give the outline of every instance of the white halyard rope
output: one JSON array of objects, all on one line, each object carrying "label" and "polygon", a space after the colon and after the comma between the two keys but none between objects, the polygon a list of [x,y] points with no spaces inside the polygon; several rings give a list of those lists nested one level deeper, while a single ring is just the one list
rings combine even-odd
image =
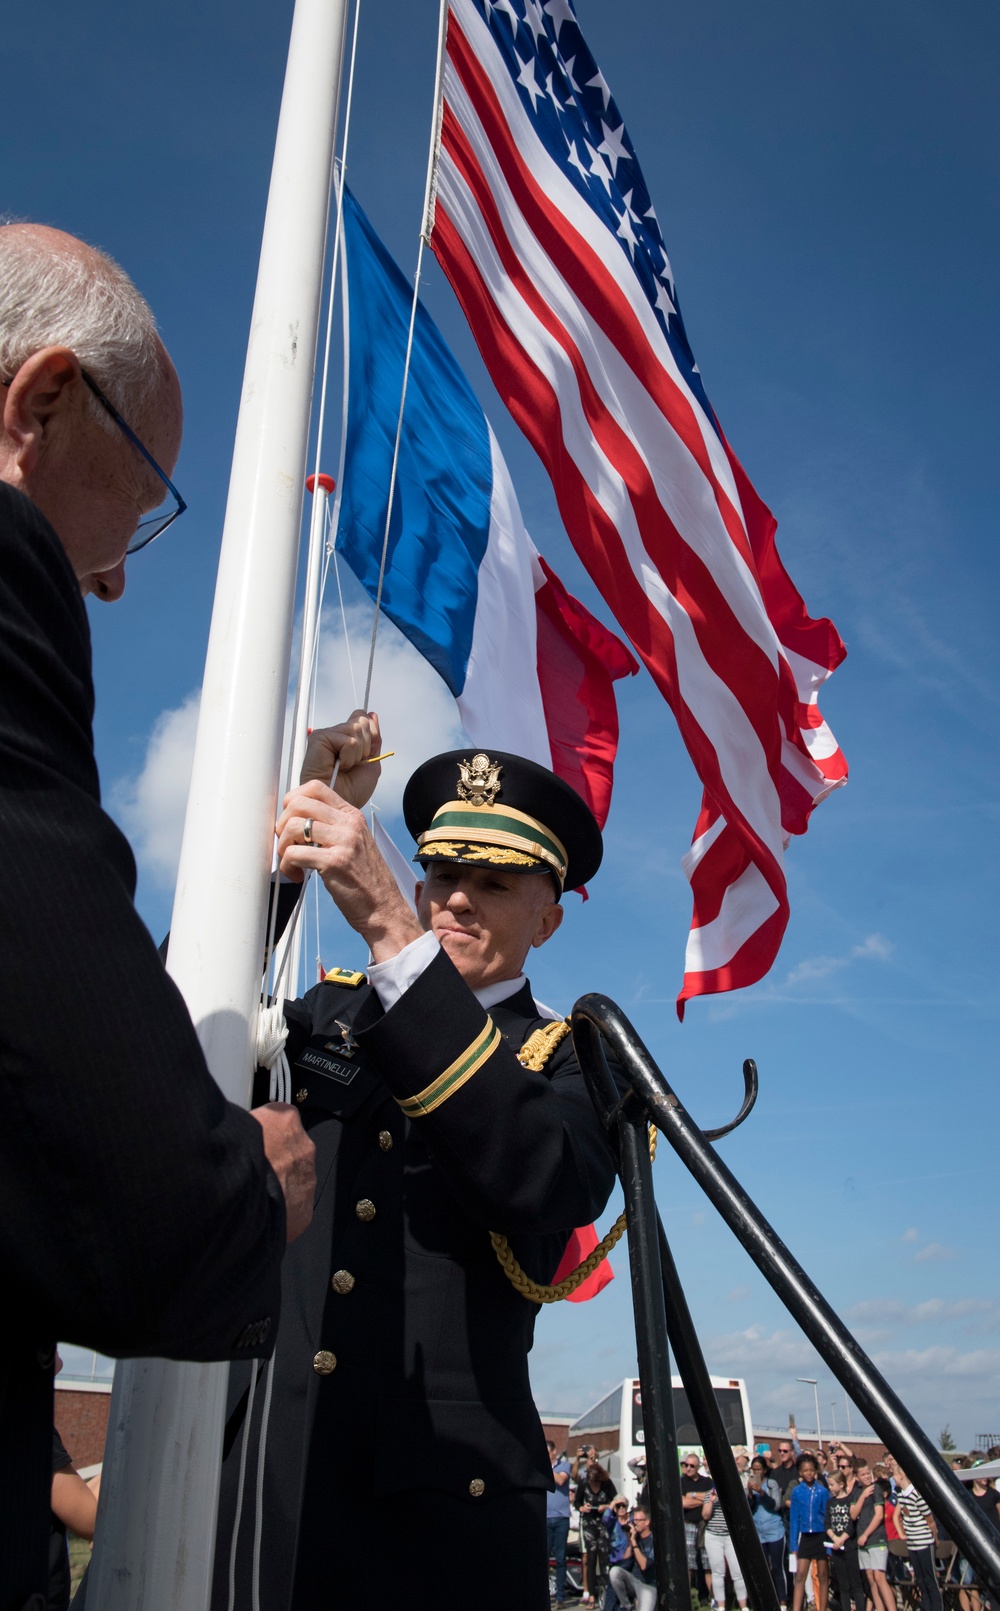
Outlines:
[{"label": "white halyard rope", "polygon": [[409,376],[425,243],[429,245],[436,197],[436,184],[440,142],[443,68],[447,14],[446,0],[441,0],[439,9],[438,44],[436,63],[433,111],[430,144],[425,182],[425,192],[411,306],[396,434],[394,443],[386,518],[379,572],[363,708],[368,709],[392,514],[407,388]]},{"label": "white halyard rope", "polygon": [[[273,1005],[263,999],[259,1005],[252,1046],[254,1066],[270,1070],[270,1101],[291,1102],[291,1073],[285,1048],[288,1032],[283,1010],[285,996],[284,975],[292,950],[291,940],[303,910],[307,875],[291,918],[279,961],[275,946],[279,888],[276,876],[273,883],[265,971],[272,973]],[[354,23],[336,198],[336,220],[322,376],[318,409],[315,472],[320,474],[324,441],[325,413],[337,279],[337,263],[342,227],[343,183],[350,130],[361,2],[355,0]],[[274,1376],[274,1356],[268,1362],[258,1450],[251,1592],[253,1611],[260,1611],[260,1572],[266,1444]],[[301,668],[295,706],[304,706],[307,724],[312,720],[318,659],[318,630],[329,567],[330,542],[324,531],[326,553],[316,599],[305,598],[303,622],[310,611],[316,627],[310,664]],[[241,1452],[229,1576],[229,1611],[235,1609],[237,1547],[245,1493],[247,1451],[258,1370],[253,1363]],[[289,758],[295,748],[293,735]]]},{"label": "white halyard rope", "polygon": [[[447,4],[441,0],[432,128],[421,229],[391,470],[388,501],[362,710],[369,704],[395,488],[425,243],[430,241],[440,133],[442,75]],[[270,1070],[270,1100],[291,1102],[291,1072],[285,1048],[288,1032],[283,1009],[285,997],[284,974],[293,950],[292,939],[303,911],[308,872],[277,956],[275,945],[279,885],[273,884],[267,955],[272,978],[272,1005],[262,1001],[258,1011],[253,1050],[255,1065]],[[327,324],[317,426],[315,473],[319,476],[322,459],[338,255],[343,260],[342,236],[343,198],[350,127],[361,0],[356,0],[342,148],[339,163],[335,162],[336,220]],[[305,599],[304,608],[315,627],[309,666],[301,666],[295,717],[303,707],[309,724],[313,715],[318,663],[319,628],[331,556],[333,561],[356,706],[357,694],[334,539],[326,538],[326,555],[315,599]],[[274,1377],[274,1356],[268,1362],[257,1459],[255,1519],[251,1585],[252,1611],[260,1611],[260,1577],[266,1444]],[[247,1450],[257,1373],[255,1368],[251,1378],[241,1458],[230,1563],[229,1608],[233,1611],[235,1601],[237,1544],[245,1490]],[[334,521],[339,513],[346,438],[347,343],[345,339],[345,427],[342,437]],[[339,757],[329,786],[335,786],[340,767]],[[319,951],[319,918],[317,905],[317,956]],[[344,311],[346,317],[346,263]],[[289,757],[295,749],[294,734]]]},{"label": "white halyard rope", "polygon": [[288,1029],[282,1005],[273,1005],[269,1007],[261,1006],[257,1019],[254,1054],[256,1067],[268,1069],[270,1073],[270,1086],[269,1101],[291,1103],[291,1074],[285,1047],[288,1036]]}]

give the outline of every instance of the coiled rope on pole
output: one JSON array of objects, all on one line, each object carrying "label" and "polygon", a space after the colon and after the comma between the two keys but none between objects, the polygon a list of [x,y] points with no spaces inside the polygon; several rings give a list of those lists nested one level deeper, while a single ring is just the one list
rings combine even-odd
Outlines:
[{"label": "coiled rope on pole", "polygon": [[[567,1298],[590,1277],[621,1239],[627,1228],[627,1214],[623,1211],[605,1236],[582,1262],[556,1285],[548,1285],[534,1281],[518,1262],[505,1235],[499,1232],[490,1232],[490,1240],[502,1270],[516,1290],[529,1301],[539,1304],[553,1303]],[[531,1034],[517,1055],[521,1064],[533,1072],[540,1072],[557,1047],[570,1033],[569,1021],[561,1020],[549,1024]],[[648,1127],[650,1160],[656,1159],[657,1129],[651,1122]]]},{"label": "coiled rope on pole", "polygon": [[258,1010],[255,1028],[254,1067],[269,1069],[270,1073],[270,1085],[269,1100],[289,1103],[291,1099],[291,1074],[285,1047],[288,1035],[288,1029],[282,1005],[278,1004],[267,1007],[262,1005]]}]

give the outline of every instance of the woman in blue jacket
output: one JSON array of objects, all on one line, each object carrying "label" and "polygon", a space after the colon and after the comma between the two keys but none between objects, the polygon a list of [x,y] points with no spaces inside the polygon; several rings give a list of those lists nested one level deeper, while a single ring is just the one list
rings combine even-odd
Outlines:
[{"label": "woman in blue jacket", "polygon": [[805,1580],[814,1560],[817,1564],[817,1611],[827,1611],[829,1573],[826,1550],[826,1512],[829,1499],[828,1489],[817,1480],[817,1465],[813,1456],[803,1453],[796,1462],[800,1480],[792,1491],[789,1527],[789,1550],[797,1556],[792,1611],[802,1611],[805,1592]]}]

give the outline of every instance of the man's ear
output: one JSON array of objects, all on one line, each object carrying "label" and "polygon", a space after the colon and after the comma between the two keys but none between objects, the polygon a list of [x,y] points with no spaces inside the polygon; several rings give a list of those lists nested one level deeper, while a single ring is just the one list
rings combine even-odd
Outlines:
[{"label": "man's ear", "polygon": [[49,346],[31,355],[20,367],[7,388],[3,412],[4,432],[13,449],[14,460],[23,477],[30,477],[37,465],[45,439],[55,418],[77,404],[77,384],[81,381],[81,365],[72,350],[63,346]]},{"label": "man's ear", "polygon": [[532,948],[538,948],[547,942],[558,929],[563,919],[564,909],[560,903],[553,901],[540,911],[538,924],[531,942]]}]

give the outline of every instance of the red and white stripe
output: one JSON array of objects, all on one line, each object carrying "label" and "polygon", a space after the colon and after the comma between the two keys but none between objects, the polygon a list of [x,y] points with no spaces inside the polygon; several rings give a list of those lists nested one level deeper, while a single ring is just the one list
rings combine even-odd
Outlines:
[{"label": "red and white stripe", "polygon": [[474,744],[508,750],[548,766],[583,797],[603,828],[609,812],[619,728],[613,682],[640,669],[625,645],[574,598],[539,553],[526,530],[506,463],[491,429],[492,482],[488,544],[479,569],[476,611],[465,683],[457,701],[463,725]]},{"label": "red and white stripe", "polygon": [[846,766],[816,707],[816,689],[845,653],[831,623],[811,621],[777,556],[772,518],[686,382],[621,245],[540,142],[494,40],[470,0],[452,0],[449,12],[433,247],[456,292],[501,396],[549,470],[566,529],[591,576],[671,706],[705,789],[705,804],[687,860],[694,896],[694,916],[679,1012],[688,996],[753,983],[774,960],[789,915],[782,855],[789,834],[804,831],[813,804],[846,779]]}]

